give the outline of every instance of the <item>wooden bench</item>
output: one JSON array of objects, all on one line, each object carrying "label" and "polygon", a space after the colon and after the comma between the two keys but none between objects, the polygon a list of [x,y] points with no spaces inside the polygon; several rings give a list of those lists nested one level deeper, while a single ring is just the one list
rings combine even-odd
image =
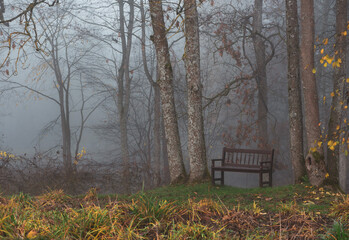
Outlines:
[{"label": "wooden bench", "polygon": [[[274,150],[256,150],[240,149],[236,149],[224,147],[222,159],[212,159],[211,174],[213,185],[217,180],[221,180],[221,185],[224,185],[224,172],[228,171],[231,172],[259,173],[259,186],[262,187],[267,183],[271,188],[272,184],[272,172],[273,166]],[[221,171],[221,178],[215,178],[215,171]],[[263,176],[264,172],[268,174],[268,181],[263,181]],[[218,167],[216,164],[216,162],[222,162]]]}]

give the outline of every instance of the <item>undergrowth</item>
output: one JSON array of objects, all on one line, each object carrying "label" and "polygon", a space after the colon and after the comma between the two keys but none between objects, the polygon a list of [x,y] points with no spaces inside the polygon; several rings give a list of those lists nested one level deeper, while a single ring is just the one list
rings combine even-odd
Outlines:
[{"label": "undergrowth", "polygon": [[31,196],[24,194],[15,195],[8,197],[0,196],[0,238],[5,239],[294,239],[349,239],[349,197],[328,188],[316,188],[302,184],[290,186],[270,188],[244,189],[212,186],[206,183],[198,185],[181,185],[165,187],[146,192],[142,192],[132,195],[98,195],[95,189],[92,189],[83,196],[75,197],[66,195],[63,191],[59,190],[50,191],[40,196]]}]

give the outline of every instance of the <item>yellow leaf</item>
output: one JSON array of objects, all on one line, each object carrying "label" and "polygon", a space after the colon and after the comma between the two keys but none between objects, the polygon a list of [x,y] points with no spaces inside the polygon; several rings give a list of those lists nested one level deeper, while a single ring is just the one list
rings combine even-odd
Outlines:
[{"label": "yellow leaf", "polygon": [[[329,177],[329,173],[326,173],[325,178],[328,178]],[[322,190],[323,190],[323,189],[322,188]]]},{"label": "yellow leaf", "polygon": [[334,92],[331,92],[330,96],[331,94],[331,97],[334,97],[335,93],[334,95]]},{"label": "yellow leaf", "polygon": [[347,77],[346,82],[349,83],[349,78],[348,79]]},{"label": "yellow leaf", "polygon": [[328,38],[327,38],[323,40],[323,44],[326,45],[328,44]]},{"label": "yellow leaf", "polygon": [[316,69],[314,67],[312,70],[313,75],[314,74],[316,73]]},{"label": "yellow leaf", "polygon": [[318,143],[317,142],[319,149],[321,147],[322,143],[320,140]]},{"label": "yellow leaf", "polygon": [[304,201],[304,205],[312,205],[316,204],[312,201],[308,200],[309,201]]},{"label": "yellow leaf", "polygon": [[327,62],[325,62],[324,65],[324,67],[327,67]]},{"label": "yellow leaf", "polygon": [[336,130],[339,130],[340,128],[339,124],[338,126],[337,124]]},{"label": "yellow leaf", "polygon": [[324,53],[324,49],[321,49],[320,53],[323,54]]},{"label": "yellow leaf", "polygon": [[313,199],[318,200],[321,198],[317,197]]},{"label": "yellow leaf", "polygon": [[32,239],[36,237],[38,233],[36,232],[38,231],[32,230],[27,234],[27,238]]},{"label": "yellow leaf", "polygon": [[347,35],[347,31],[345,31],[341,33],[343,34],[341,35],[346,36]]}]

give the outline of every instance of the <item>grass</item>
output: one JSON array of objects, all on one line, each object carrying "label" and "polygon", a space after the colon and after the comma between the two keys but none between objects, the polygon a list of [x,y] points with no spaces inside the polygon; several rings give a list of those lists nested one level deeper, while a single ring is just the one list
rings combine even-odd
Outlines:
[{"label": "grass", "polygon": [[31,196],[23,194],[14,195],[9,197],[0,196],[0,239],[287,239],[294,238],[305,239],[346,239],[349,235],[349,197],[334,191],[328,187],[317,188],[304,184],[270,188],[239,189],[241,188],[213,186],[209,184],[200,184],[196,185],[179,185],[163,187],[150,191],[129,195],[98,195],[95,189],[92,189],[83,196],[74,197],[65,195],[63,191],[57,190],[48,192],[40,196]]}]

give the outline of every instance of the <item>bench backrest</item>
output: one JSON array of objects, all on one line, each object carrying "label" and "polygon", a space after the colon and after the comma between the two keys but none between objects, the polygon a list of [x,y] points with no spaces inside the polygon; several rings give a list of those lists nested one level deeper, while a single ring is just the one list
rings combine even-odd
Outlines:
[{"label": "bench backrest", "polygon": [[222,158],[223,160],[222,165],[231,166],[242,167],[259,168],[260,166],[260,162],[263,161],[271,161],[270,165],[265,165],[271,168],[273,164],[274,150],[260,150],[240,149],[236,149],[224,147],[223,150],[223,154]]}]

